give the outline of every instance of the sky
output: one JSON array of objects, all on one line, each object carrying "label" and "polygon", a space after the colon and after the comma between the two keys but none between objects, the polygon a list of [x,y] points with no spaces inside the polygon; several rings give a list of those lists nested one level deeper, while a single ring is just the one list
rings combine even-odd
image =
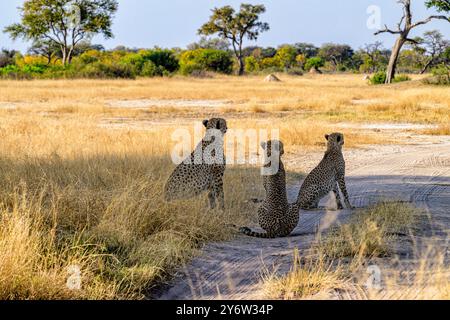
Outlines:
[{"label": "sky", "polygon": [[[329,42],[348,44],[355,48],[377,41],[383,41],[386,47],[390,47],[394,41],[394,36],[389,34],[374,36],[374,30],[368,28],[367,21],[372,15],[366,11],[374,5],[380,9],[380,24],[394,28],[401,15],[401,6],[394,0],[256,0],[142,0],[119,0],[119,9],[115,16],[113,28],[114,39],[105,40],[101,37],[95,37],[92,42],[101,44],[110,49],[122,44],[128,47],[147,48],[157,46],[166,48],[177,47],[185,47],[198,39],[197,30],[210,16],[212,8],[228,5],[238,8],[240,3],[265,4],[267,11],[260,19],[270,24],[270,31],[263,33],[256,42],[247,41],[245,45],[274,46],[288,43],[307,42],[319,45]],[[30,44],[19,40],[13,41],[3,31],[4,27],[20,20],[19,8],[25,0],[2,0],[0,4],[0,48],[17,49],[25,52]],[[417,36],[428,30],[439,29],[448,40],[450,36],[450,23],[440,20],[415,29],[411,36]],[[425,8],[423,0],[413,0],[413,15],[416,20],[425,18],[436,12]]]}]

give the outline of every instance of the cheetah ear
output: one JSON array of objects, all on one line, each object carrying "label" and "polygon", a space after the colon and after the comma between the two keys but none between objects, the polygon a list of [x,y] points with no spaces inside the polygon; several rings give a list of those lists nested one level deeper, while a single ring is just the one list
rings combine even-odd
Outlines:
[{"label": "cheetah ear", "polygon": [[328,140],[329,139],[329,135],[327,135],[329,134],[325,135],[325,139]]},{"label": "cheetah ear", "polygon": [[203,120],[203,122],[202,122],[205,127],[207,127],[207,126],[209,122],[209,120]]},{"label": "cheetah ear", "polygon": [[340,134],[337,138],[337,142],[340,143],[341,142],[341,138]]},{"label": "cheetah ear", "polygon": [[266,142],[262,142],[261,145],[262,149],[264,149],[265,150],[267,146],[267,143]]}]

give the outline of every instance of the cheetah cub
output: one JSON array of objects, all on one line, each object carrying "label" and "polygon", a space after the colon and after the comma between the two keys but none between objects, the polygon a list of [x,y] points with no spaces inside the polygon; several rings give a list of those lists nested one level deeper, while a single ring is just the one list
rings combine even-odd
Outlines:
[{"label": "cheetah cub", "polygon": [[[284,153],[283,142],[276,140],[265,143],[264,141],[260,146],[264,149],[264,153],[266,160],[263,169],[263,184],[266,192],[266,196],[258,211],[258,218],[260,226],[267,232],[263,233],[255,232],[246,227],[240,228],[240,232],[249,236],[263,238],[269,238],[284,237],[289,235],[294,230],[298,223],[299,219],[299,208],[298,204],[288,204],[286,188],[286,173],[281,158]],[[272,166],[274,159],[278,162],[278,166]]]},{"label": "cheetah cub", "polygon": [[216,201],[218,202],[221,210],[224,210],[223,176],[225,171],[226,163],[224,151],[224,137],[228,129],[226,120],[219,118],[214,118],[209,120],[204,120],[203,124],[206,128],[206,132],[205,136],[188,158],[184,160],[181,164],[177,166],[169,178],[164,188],[165,201],[170,202],[176,200],[188,199],[197,196],[208,190],[208,197],[211,210],[216,207]]},{"label": "cheetah cub", "polygon": [[340,133],[334,133],[326,136],[327,144],[327,150],[322,161],[320,163],[306,178],[300,190],[297,201],[303,210],[313,210],[318,208],[319,201],[330,192],[333,191],[336,199],[338,210],[343,209],[339,192],[339,187],[343,194],[345,203],[348,209],[353,209],[353,207],[350,203],[345,181],[345,162],[342,151],[342,147],[344,144],[344,136]]}]

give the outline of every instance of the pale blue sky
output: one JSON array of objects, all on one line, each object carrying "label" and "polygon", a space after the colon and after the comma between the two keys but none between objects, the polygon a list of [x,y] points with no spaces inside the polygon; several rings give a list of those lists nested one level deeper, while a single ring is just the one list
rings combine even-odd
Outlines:
[{"label": "pale blue sky", "polygon": [[[267,10],[262,19],[270,24],[272,30],[263,34],[257,42],[247,42],[246,45],[277,46],[284,43],[309,42],[319,45],[326,42],[346,43],[358,48],[364,44],[379,40],[384,41],[387,47],[391,46],[394,39],[392,35],[373,36],[373,31],[367,28],[366,23],[369,16],[366,11],[370,5],[378,5],[381,9],[381,23],[394,27],[401,14],[401,7],[393,0],[255,0],[247,0],[243,2],[255,4],[262,3],[266,5]],[[198,39],[197,30],[208,18],[213,7],[228,5],[238,7],[242,1],[233,0],[119,0],[119,8],[114,23],[113,30],[116,38],[105,41],[101,38],[95,38],[93,42],[102,44],[107,48],[112,48],[118,45],[124,45],[130,47],[152,47],[156,45],[163,47],[184,47]],[[16,8],[22,4],[24,0],[2,0],[0,4],[0,29],[14,22],[18,22],[20,17]],[[437,21],[416,29],[413,35],[419,35],[428,30],[439,29],[446,37],[450,39],[450,24],[443,21]],[[24,51],[29,45],[19,40],[14,42],[9,39],[8,35],[0,33],[0,48],[15,48]],[[423,0],[413,0],[413,11],[415,19],[422,19],[435,12],[425,9]]]}]

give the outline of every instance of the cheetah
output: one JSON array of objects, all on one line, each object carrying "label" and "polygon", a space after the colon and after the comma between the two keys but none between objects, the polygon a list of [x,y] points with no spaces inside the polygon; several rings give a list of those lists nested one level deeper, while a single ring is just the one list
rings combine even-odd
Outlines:
[{"label": "cheetah", "polygon": [[340,133],[334,133],[329,135],[325,135],[327,142],[327,150],[322,161],[320,163],[305,179],[299,193],[297,201],[301,209],[306,210],[313,210],[318,208],[319,201],[330,192],[333,191],[336,198],[337,206],[339,210],[343,209],[339,192],[340,187],[344,197],[345,204],[349,209],[353,209],[353,207],[350,203],[345,181],[345,162],[342,151],[342,147],[344,144],[344,136]]},{"label": "cheetah", "polygon": [[[214,210],[218,201],[221,210],[225,209],[224,199],[223,180],[226,164],[224,150],[224,137],[228,129],[226,120],[221,118],[213,118],[202,122],[206,129],[205,136],[192,153],[180,164],[175,169],[169,178],[164,189],[164,197],[167,202],[192,198],[198,196],[204,192],[208,191],[209,207]],[[216,158],[216,152],[218,153]]]},{"label": "cheetah", "polygon": [[261,143],[266,159],[265,164],[262,170],[271,168],[272,164],[270,160],[276,158],[279,164],[277,171],[267,175],[263,175],[263,184],[266,192],[266,196],[258,211],[258,218],[260,226],[265,230],[265,233],[254,232],[250,228],[246,227],[240,228],[240,232],[248,236],[262,238],[267,238],[286,237],[294,230],[298,223],[299,219],[299,208],[298,204],[288,204],[286,185],[286,173],[281,158],[284,153],[283,142],[276,140]]}]

